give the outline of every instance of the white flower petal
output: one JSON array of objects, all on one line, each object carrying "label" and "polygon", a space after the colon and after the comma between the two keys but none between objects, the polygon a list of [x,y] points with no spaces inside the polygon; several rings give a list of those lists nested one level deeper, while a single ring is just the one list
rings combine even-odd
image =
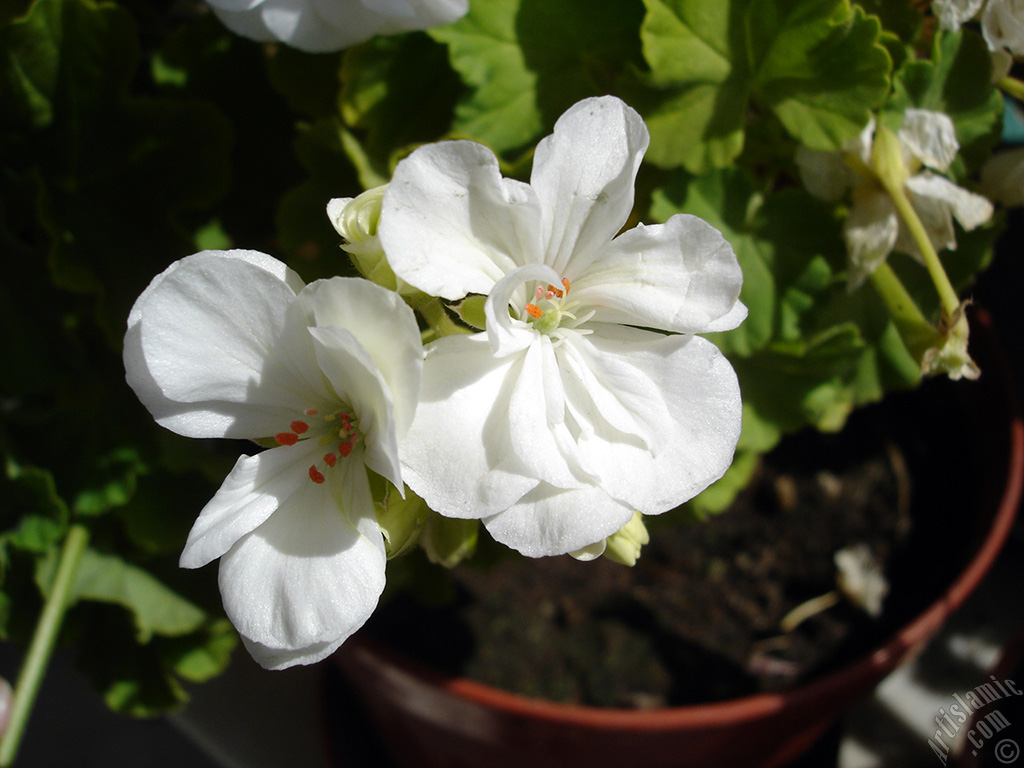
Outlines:
[{"label": "white flower petal", "polygon": [[[649,142],[649,134],[640,116],[618,98],[607,96],[582,100],[565,112],[555,124],[553,134],[540,141],[535,152],[531,183],[540,202],[542,214],[541,240],[547,245],[543,260],[561,275],[574,279],[579,276],[625,223],[633,206],[635,176]],[[531,254],[530,260],[542,261],[540,255]]]},{"label": "white flower petal", "polygon": [[932,0],[932,10],[938,17],[940,25],[943,29],[958,31],[961,25],[972,19],[981,9],[985,0]]},{"label": "white flower petal", "polygon": [[947,170],[955,158],[959,148],[954,125],[951,119],[945,114],[928,110],[916,109],[907,109],[904,115],[898,136],[899,141],[917,158],[927,166],[942,171]]},{"label": "white flower petal", "polygon": [[540,482],[525,473],[512,449],[509,431],[507,406],[519,361],[517,357],[499,359],[493,356],[485,333],[470,335],[445,336],[427,347],[421,396],[412,427],[402,444],[403,479],[433,509],[446,516],[460,518],[480,518],[504,509]]},{"label": "white flower petal", "polygon": [[334,388],[340,400],[351,405],[358,420],[358,428],[365,441],[365,464],[390,481],[399,489],[403,487],[393,404],[390,390],[367,351],[350,331],[336,326],[310,327],[319,366]]},{"label": "white flower petal", "polygon": [[241,638],[243,645],[255,661],[267,670],[280,670],[299,665],[308,665],[316,663],[328,657],[337,650],[347,637],[313,644],[296,649],[287,648],[283,649],[269,647],[243,636]]},{"label": "white flower petal", "polygon": [[398,294],[362,279],[348,278],[335,278],[311,284],[310,289],[313,314],[318,327],[335,326],[349,331],[368,354],[387,387],[391,397],[396,431],[399,436],[405,433],[412,421],[420,388],[423,353],[420,332],[413,312]]},{"label": "white flower petal", "polygon": [[261,525],[283,503],[306,485],[312,485],[306,469],[318,452],[314,442],[304,441],[292,446],[280,446],[253,456],[242,455],[217,492],[200,513],[190,532],[180,559],[181,568],[198,568],[223,555],[243,536]]},{"label": "white flower petal", "polygon": [[276,37],[264,22],[261,9],[257,7],[262,0],[252,4],[252,8],[236,10],[232,6],[244,7],[245,3],[225,3],[219,6],[213,4],[213,10],[218,19],[232,32],[242,37],[259,42],[267,43],[276,41]]},{"label": "white flower petal", "polygon": [[802,145],[797,148],[794,158],[803,184],[813,196],[829,202],[838,202],[853,185],[856,180],[856,174],[845,161],[842,153],[810,149]]},{"label": "white flower petal", "polygon": [[[460,18],[468,12],[469,0],[359,0],[360,4],[378,15],[387,17],[380,31],[386,33],[394,33],[409,30],[425,29],[450,23]],[[338,3],[337,0],[317,0],[322,9]],[[344,16],[339,14],[337,24],[344,22]]]},{"label": "white flower petal", "polygon": [[[916,209],[924,203],[926,198],[945,204],[947,209],[967,232],[989,221],[994,211],[992,204],[985,198],[961,188],[945,177],[925,172],[916,175],[907,180],[906,186],[912,194]],[[956,247],[951,233],[948,239],[951,244],[946,247]],[[943,223],[941,230],[945,238],[945,227]],[[941,238],[932,240],[937,243],[942,242]]]},{"label": "white flower petal", "polygon": [[310,5],[317,15],[337,36],[337,45],[334,50],[367,40],[379,33],[388,34],[399,30],[399,26],[395,25],[387,7],[375,8],[356,0],[311,0]]},{"label": "white flower petal", "polygon": [[581,465],[579,451],[565,422],[565,393],[562,385],[561,370],[549,337],[537,333],[536,341],[519,358],[515,367],[510,370],[509,381],[511,390],[507,403],[507,417],[512,448],[527,475],[558,488],[575,488],[598,480]]},{"label": "white flower petal", "polygon": [[695,216],[677,214],[661,225],[638,226],[618,236],[572,285],[571,296],[586,306],[595,308],[594,321],[628,324],[684,333],[702,333],[728,316],[738,324],[745,316],[745,312],[735,312],[743,276],[732,248],[718,230]]},{"label": "white flower petal", "polygon": [[632,508],[612,498],[599,487],[591,486],[568,490],[541,484],[499,514],[483,519],[484,525],[494,539],[530,557],[538,557],[565,554],[583,549],[611,535],[629,522],[635,512]]},{"label": "white flower petal", "polygon": [[530,264],[513,270],[496,284],[485,301],[485,313],[488,339],[494,355],[499,358],[514,354],[532,345],[538,335],[537,331],[531,328],[528,323],[513,318],[509,313],[509,306],[514,294],[521,293],[518,289],[526,282],[537,281],[556,285],[560,284],[560,276],[545,264]]},{"label": "white flower petal", "polygon": [[851,290],[856,288],[884,261],[895,246],[900,230],[898,214],[890,198],[884,193],[865,194],[856,199],[844,223],[844,236],[850,260],[849,286]]},{"label": "white flower petal", "polygon": [[[312,0],[264,0],[260,7],[263,23],[278,40],[305,52],[316,53],[335,51],[348,47],[371,37],[375,31],[372,17],[368,19],[361,14],[353,14],[351,25],[336,25],[320,14],[317,3]],[[346,7],[359,8],[354,3],[346,2]]]},{"label": "white flower petal", "polygon": [[224,252],[206,251],[176,262],[152,282],[133,307],[125,340],[124,359],[128,382],[160,424],[183,435],[198,437],[262,437],[273,434],[287,424],[296,408],[307,407],[317,395],[298,379],[275,349],[287,334],[286,317],[301,281],[279,262],[257,252],[235,251]]},{"label": "white flower petal", "polygon": [[258,661],[274,668],[317,661],[335,648],[363,624],[375,608],[385,582],[385,554],[383,538],[375,519],[368,481],[356,451],[327,474],[331,495],[324,487],[309,483],[287,499],[265,523],[241,539],[221,560],[219,582],[226,612]]},{"label": "white flower petal", "polygon": [[457,141],[422,146],[400,162],[384,196],[378,234],[391,267],[398,277],[428,294],[454,300],[471,293],[486,294],[508,272],[522,264],[541,260],[539,235],[540,213],[536,195],[527,184],[501,177],[497,159],[489,149],[473,142]]},{"label": "white flower petal", "polygon": [[[677,335],[666,336],[630,328],[596,328],[594,333],[572,347],[594,375],[583,382],[597,407],[589,412],[589,426],[581,433],[580,447],[589,466],[597,473],[603,491],[643,514],[659,514],[687,501],[721,476],[731,464],[741,422],[741,399],[736,376],[730,364],[714,345],[701,337]],[[618,411],[626,413],[613,423],[606,418]],[[581,403],[577,390],[571,392],[570,402]],[[615,429],[640,438],[627,440]]]},{"label": "white flower petal", "polygon": [[990,49],[995,50],[1004,48],[1016,56],[1024,56],[1024,4],[1017,0],[989,0],[982,17],[982,31]]}]

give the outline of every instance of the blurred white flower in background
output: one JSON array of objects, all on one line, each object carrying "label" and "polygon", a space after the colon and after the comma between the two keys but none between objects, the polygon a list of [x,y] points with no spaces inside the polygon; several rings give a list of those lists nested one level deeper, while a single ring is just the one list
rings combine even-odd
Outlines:
[{"label": "blurred white flower in background", "polygon": [[[876,124],[873,118],[861,134],[840,152],[826,152],[800,147],[795,156],[803,183],[813,195],[837,203],[849,190],[852,202],[844,224],[844,235],[850,259],[850,288],[856,288],[895,250],[918,258],[920,254],[914,239],[898,214],[896,206],[877,176],[873,148]],[[948,170],[959,149],[953,124],[947,115],[929,110],[907,109],[897,136],[903,169],[903,187],[936,250],[957,248],[953,220],[969,231],[989,220],[994,212],[991,203],[983,197],[961,188],[940,173]]]}]

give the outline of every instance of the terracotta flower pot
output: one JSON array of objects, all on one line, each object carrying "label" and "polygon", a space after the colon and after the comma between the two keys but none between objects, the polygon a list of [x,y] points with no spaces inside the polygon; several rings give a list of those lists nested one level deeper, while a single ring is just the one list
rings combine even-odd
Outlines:
[{"label": "terracotta flower pot", "polygon": [[981,491],[976,507],[966,517],[981,528],[964,568],[942,595],[874,652],[841,669],[781,693],[760,694],[717,703],[650,710],[631,710],[563,705],[511,694],[468,679],[440,675],[357,635],[334,657],[374,720],[382,741],[398,765],[419,768],[560,768],[568,765],[661,767],[690,765],[703,767],[764,768],[784,765],[808,749],[853,703],[870,692],[896,666],[918,652],[977,585],[994,560],[1007,535],[1019,503],[1024,472],[1024,431],[1006,364],[985,316],[976,323],[972,351],[985,372],[979,381],[957,385],[968,393],[968,422],[986,437],[977,441],[974,464],[993,492]]}]

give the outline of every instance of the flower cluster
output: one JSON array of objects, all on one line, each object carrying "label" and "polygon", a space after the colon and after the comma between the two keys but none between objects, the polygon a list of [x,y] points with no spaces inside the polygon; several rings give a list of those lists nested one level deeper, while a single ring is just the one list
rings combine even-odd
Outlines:
[{"label": "flower cluster", "polygon": [[1024,3],[1019,0],[934,0],[933,7],[943,28],[954,30],[980,13],[982,30],[986,43],[993,52],[1005,50],[1016,56],[1024,55]]},{"label": "flower cluster", "polygon": [[638,514],[660,514],[689,499],[723,474],[730,464],[740,431],[740,395],[734,371],[716,346],[696,334],[735,328],[747,315],[738,298],[742,277],[734,252],[718,231],[697,217],[678,214],[665,223],[620,231],[632,209],[634,179],[649,138],[640,116],[616,98],[587,99],[569,110],[537,149],[530,184],[501,177],[495,156],[480,144],[458,141],[423,146],[399,164],[390,185],[361,199],[332,201],[329,216],[365,259],[378,247],[403,285],[452,302],[476,294],[483,302],[484,330],[440,336],[424,347],[413,313],[397,292],[358,278],[333,278],[306,285],[279,261],[253,251],[204,251],[173,264],[139,297],[129,319],[124,356],[129,383],[160,424],[185,436],[248,438],[268,448],[241,459],[194,524],[180,563],[195,568],[220,557],[220,586],[226,610],[255,659],[270,669],[317,661],[336,649],[373,612],[384,584],[386,546],[369,480],[375,474],[402,493],[407,485],[447,518],[480,520],[495,539],[531,557],[572,553],[585,560],[604,553],[632,563],[647,536]]},{"label": "flower cluster", "polygon": [[468,0],[391,0],[384,2],[369,0],[207,0],[218,17],[229,29],[241,36],[263,42],[282,42],[301,50],[314,53],[341,50],[380,34],[393,34],[443,25],[455,21],[468,12]]},{"label": "flower cluster", "polygon": [[844,235],[850,259],[850,288],[858,287],[894,250],[920,258],[920,249],[886,186],[883,176],[896,177],[922,222],[935,249],[955,249],[954,218],[966,230],[974,229],[992,218],[993,208],[988,199],[961,188],[941,174],[949,169],[959,149],[952,120],[942,113],[919,109],[907,109],[897,136],[898,156],[884,155],[876,145],[876,122],[873,118],[858,137],[838,153],[821,152],[801,147],[795,155],[803,183],[811,193],[825,200],[836,201],[850,193],[852,204],[844,223]]}]

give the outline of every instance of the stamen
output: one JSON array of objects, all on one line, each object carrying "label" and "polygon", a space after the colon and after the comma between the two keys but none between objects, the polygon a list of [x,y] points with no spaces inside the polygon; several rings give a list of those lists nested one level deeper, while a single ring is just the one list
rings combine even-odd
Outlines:
[{"label": "stamen", "polygon": [[566,294],[570,291],[571,285],[569,278],[562,277],[561,282],[564,287],[564,291]]},{"label": "stamen", "polygon": [[335,467],[337,460],[337,456],[333,453],[326,453],[323,458],[324,462],[330,467]]},{"label": "stamen", "polygon": [[527,303],[525,307],[526,311],[529,315],[535,319],[540,318],[543,314],[541,309],[533,303]]},{"label": "stamen", "polygon": [[353,449],[353,442],[349,441],[344,443],[339,444],[338,449],[339,454],[344,458],[350,455]]},{"label": "stamen", "polygon": [[288,446],[296,444],[298,440],[298,435],[290,432],[283,432],[275,435],[274,439],[278,444]]},{"label": "stamen", "polygon": [[304,411],[305,415],[310,416],[312,416],[317,415],[318,411],[316,408],[309,408]]},{"label": "stamen", "polygon": [[309,428],[308,424],[303,421],[299,420],[295,420],[290,423],[290,426],[293,432],[300,435],[306,432]]},{"label": "stamen", "polygon": [[321,484],[325,482],[325,478],[323,474],[314,465],[309,467],[309,477],[314,483]]}]

